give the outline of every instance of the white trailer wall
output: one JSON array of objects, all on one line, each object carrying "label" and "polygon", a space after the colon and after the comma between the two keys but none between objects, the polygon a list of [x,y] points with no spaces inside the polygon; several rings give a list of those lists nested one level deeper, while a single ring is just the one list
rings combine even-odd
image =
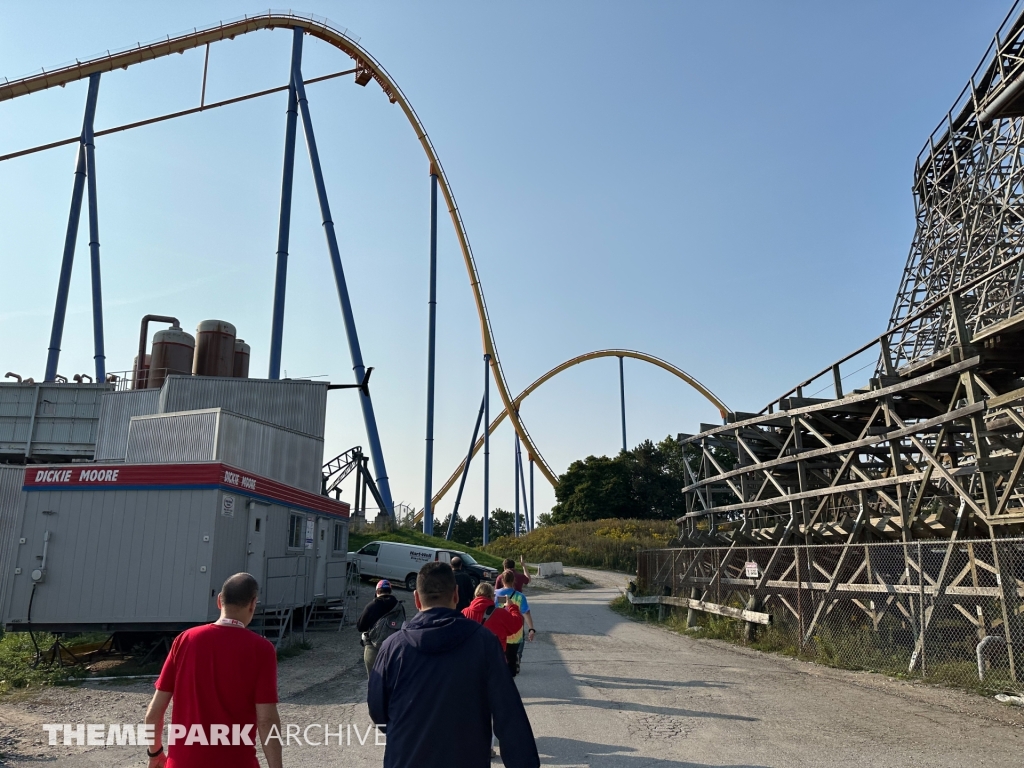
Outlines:
[{"label": "white trailer wall", "polygon": [[3,616],[7,590],[15,568],[14,562],[17,550],[17,533],[21,508],[22,495],[21,490],[26,467],[19,465],[0,466],[0,620]]}]

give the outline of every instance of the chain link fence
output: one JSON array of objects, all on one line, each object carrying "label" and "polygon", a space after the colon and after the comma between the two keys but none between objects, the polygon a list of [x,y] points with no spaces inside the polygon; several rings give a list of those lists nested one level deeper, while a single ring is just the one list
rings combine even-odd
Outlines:
[{"label": "chain link fence", "polygon": [[761,650],[781,652],[841,668],[868,670],[987,692],[1024,693],[1024,539],[938,540],[867,544],[644,550],[638,554],[637,593],[697,599],[714,604],[770,613],[772,624],[755,628],[740,620],[708,613],[690,613],[690,624],[699,623],[703,635],[748,643]]}]

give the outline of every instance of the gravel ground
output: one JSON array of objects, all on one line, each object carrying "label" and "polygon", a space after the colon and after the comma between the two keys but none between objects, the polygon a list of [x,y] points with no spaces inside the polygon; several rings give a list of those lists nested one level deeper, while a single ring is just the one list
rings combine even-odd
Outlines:
[{"label": "gravel ground", "polygon": [[[1024,710],[965,693],[890,679],[880,675],[840,671],[752,651],[717,641],[683,637],[661,628],[630,621],[608,610],[607,604],[625,585],[627,576],[573,568],[593,584],[582,584],[571,575],[527,587],[539,637],[527,649],[518,683],[533,725],[544,765],[598,768],[703,768],[710,765],[743,768],[807,766],[934,767],[1019,766],[1024,745]],[[139,722],[151,693],[151,681],[116,684],[96,683],[46,689],[0,699],[0,765],[21,768],[58,765],[73,768],[145,765],[140,748],[47,746],[41,724],[52,722]],[[352,626],[339,632],[311,634],[313,649],[280,662],[281,713],[283,722],[367,725],[364,670],[358,636]],[[353,732],[343,748],[287,747],[285,766],[381,766],[382,748],[370,742],[360,747]],[[411,610],[411,593],[397,592]]]}]

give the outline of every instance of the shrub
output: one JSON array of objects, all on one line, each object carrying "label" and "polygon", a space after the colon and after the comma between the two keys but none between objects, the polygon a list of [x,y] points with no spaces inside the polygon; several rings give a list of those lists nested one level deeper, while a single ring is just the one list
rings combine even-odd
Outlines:
[{"label": "shrub", "polygon": [[566,565],[610,569],[633,573],[636,569],[636,554],[639,549],[667,547],[678,532],[675,523],[665,521],[626,519],[606,519],[586,522],[547,525],[521,537],[503,537],[489,544],[484,550],[502,558],[508,557],[518,560],[521,555],[531,562],[561,562]]}]

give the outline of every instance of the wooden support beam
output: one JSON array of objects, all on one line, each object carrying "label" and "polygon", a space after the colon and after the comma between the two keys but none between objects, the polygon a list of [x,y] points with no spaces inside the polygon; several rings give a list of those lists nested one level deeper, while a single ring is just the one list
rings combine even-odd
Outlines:
[{"label": "wooden support beam", "polygon": [[771,614],[746,610],[688,598],[661,596],[635,596],[627,591],[627,598],[632,605],[652,605],[681,607],[743,620],[749,622],[765,625],[770,625],[772,621]]}]

